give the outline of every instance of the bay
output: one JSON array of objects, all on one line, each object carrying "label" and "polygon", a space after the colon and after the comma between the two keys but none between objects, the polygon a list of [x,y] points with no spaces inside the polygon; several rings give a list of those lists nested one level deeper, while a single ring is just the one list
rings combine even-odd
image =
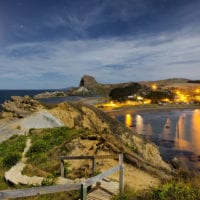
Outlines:
[{"label": "bay", "polygon": [[161,152],[162,156],[166,161],[170,161],[175,157],[184,157],[185,161],[189,167],[194,168],[200,169],[200,109],[191,110],[185,109],[187,110],[181,110],[151,111],[144,111],[129,113],[124,114],[126,115],[118,115],[116,118],[130,128],[136,133],[142,135],[146,138],[157,144]]}]

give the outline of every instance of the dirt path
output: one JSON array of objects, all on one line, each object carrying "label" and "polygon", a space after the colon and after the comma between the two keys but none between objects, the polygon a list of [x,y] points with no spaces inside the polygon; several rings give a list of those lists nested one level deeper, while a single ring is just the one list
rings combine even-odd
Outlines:
[{"label": "dirt path", "polygon": [[50,128],[62,126],[64,125],[60,120],[55,117],[49,112],[47,110],[43,109],[28,116],[22,119],[1,119],[0,122],[0,143],[8,139],[13,135],[17,134],[17,135],[26,133],[32,128]]},{"label": "dirt path", "polygon": [[22,158],[20,162],[19,162],[9,170],[10,171],[5,172],[5,177],[6,181],[10,182],[16,185],[20,184],[27,185],[41,185],[42,181],[43,181],[43,177],[41,177],[35,176],[31,177],[24,175],[22,175],[22,172],[25,166],[26,166],[25,161],[28,159],[25,156],[26,153],[29,149],[31,145],[31,140],[28,138],[26,142],[26,146],[23,153],[22,154]]}]

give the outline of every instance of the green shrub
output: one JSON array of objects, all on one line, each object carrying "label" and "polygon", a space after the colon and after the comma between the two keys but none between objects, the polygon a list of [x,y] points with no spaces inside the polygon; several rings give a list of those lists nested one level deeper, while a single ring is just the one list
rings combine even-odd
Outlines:
[{"label": "green shrub", "polygon": [[35,155],[37,155],[39,153],[43,153],[49,150],[49,148],[50,148],[45,140],[38,140],[34,142],[30,148],[27,154],[27,156],[32,157]]},{"label": "green shrub", "polygon": [[10,152],[3,158],[2,162],[2,166],[5,168],[9,168],[15,165],[21,158],[21,154],[17,152]]},{"label": "green shrub", "polygon": [[26,141],[26,136],[22,135],[19,136],[15,135],[9,139],[0,144],[0,166],[7,168],[11,167],[17,163],[20,159],[24,150]]},{"label": "green shrub", "polygon": [[151,199],[166,200],[193,200],[200,199],[200,188],[198,187],[193,187],[189,184],[183,183],[185,182],[179,182],[174,181],[167,183],[157,188],[153,189],[151,196]]},{"label": "green shrub", "polygon": [[78,130],[72,129],[65,127],[58,127],[56,128],[50,128],[46,129],[34,130],[32,129],[29,133],[32,141],[32,145],[27,153],[28,163],[38,168],[39,169],[49,173],[52,173],[57,172],[55,169],[59,170],[60,161],[58,156],[62,153],[61,148],[64,152],[65,149],[64,144],[72,139],[76,136],[82,134],[82,132]]},{"label": "green shrub", "polygon": [[173,180],[168,182],[167,182],[157,187],[150,189],[146,191],[134,191],[134,189],[126,188],[124,193],[121,197],[117,195],[112,199],[115,200],[196,200],[200,199],[200,190],[199,183],[195,185],[191,182],[193,181],[188,182]]},{"label": "green shrub", "polygon": [[46,178],[44,178],[42,182],[42,186],[47,186],[55,184],[55,177],[52,175],[47,176]]}]

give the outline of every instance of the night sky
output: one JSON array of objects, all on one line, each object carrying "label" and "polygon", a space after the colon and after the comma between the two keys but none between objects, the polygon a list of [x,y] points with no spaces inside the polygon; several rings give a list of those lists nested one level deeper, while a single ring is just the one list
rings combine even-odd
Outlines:
[{"label": "night sky", "polygon": [[193,79],[200,79],[200,0],[0,0],[0,89],[22,89],[63,88],[78,85],[80,79],[85,73],[96,77],[97,81],[104,83],[112,83],[132,81],[154,80],[177,77]]}]

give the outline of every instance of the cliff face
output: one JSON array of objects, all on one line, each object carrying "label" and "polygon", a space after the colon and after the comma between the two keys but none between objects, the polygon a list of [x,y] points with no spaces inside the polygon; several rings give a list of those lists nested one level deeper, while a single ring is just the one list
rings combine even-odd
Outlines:
[{"label": "cliff face", "polygon": [[92,89],[96,86],[98,85],[98,84],[95,78],[89,75],[85,75],[81,78],[79,86],[82,87],[84,87],[88,89]]},{"label": "cliff face", "polygon": [[159,152],[158,148],[154,144],[138,135],[133,133],[130,129],[126,128],[123,124],[116,120],[110,117],[103,112],[91,106],[84,104],[66,103],[62,103],[49,111],[59,119],[67,126],[73,128],[83,128],[91,130],[98,136],[101,136],[104,145],[112,151],[116,153],[123,152],[125,153],[125,160],[126,160],[136,166],[144,169],[149,172],[154,173],[160,176],[165,176],[166,172],[170,172],[170,168],[162,159]]}]

